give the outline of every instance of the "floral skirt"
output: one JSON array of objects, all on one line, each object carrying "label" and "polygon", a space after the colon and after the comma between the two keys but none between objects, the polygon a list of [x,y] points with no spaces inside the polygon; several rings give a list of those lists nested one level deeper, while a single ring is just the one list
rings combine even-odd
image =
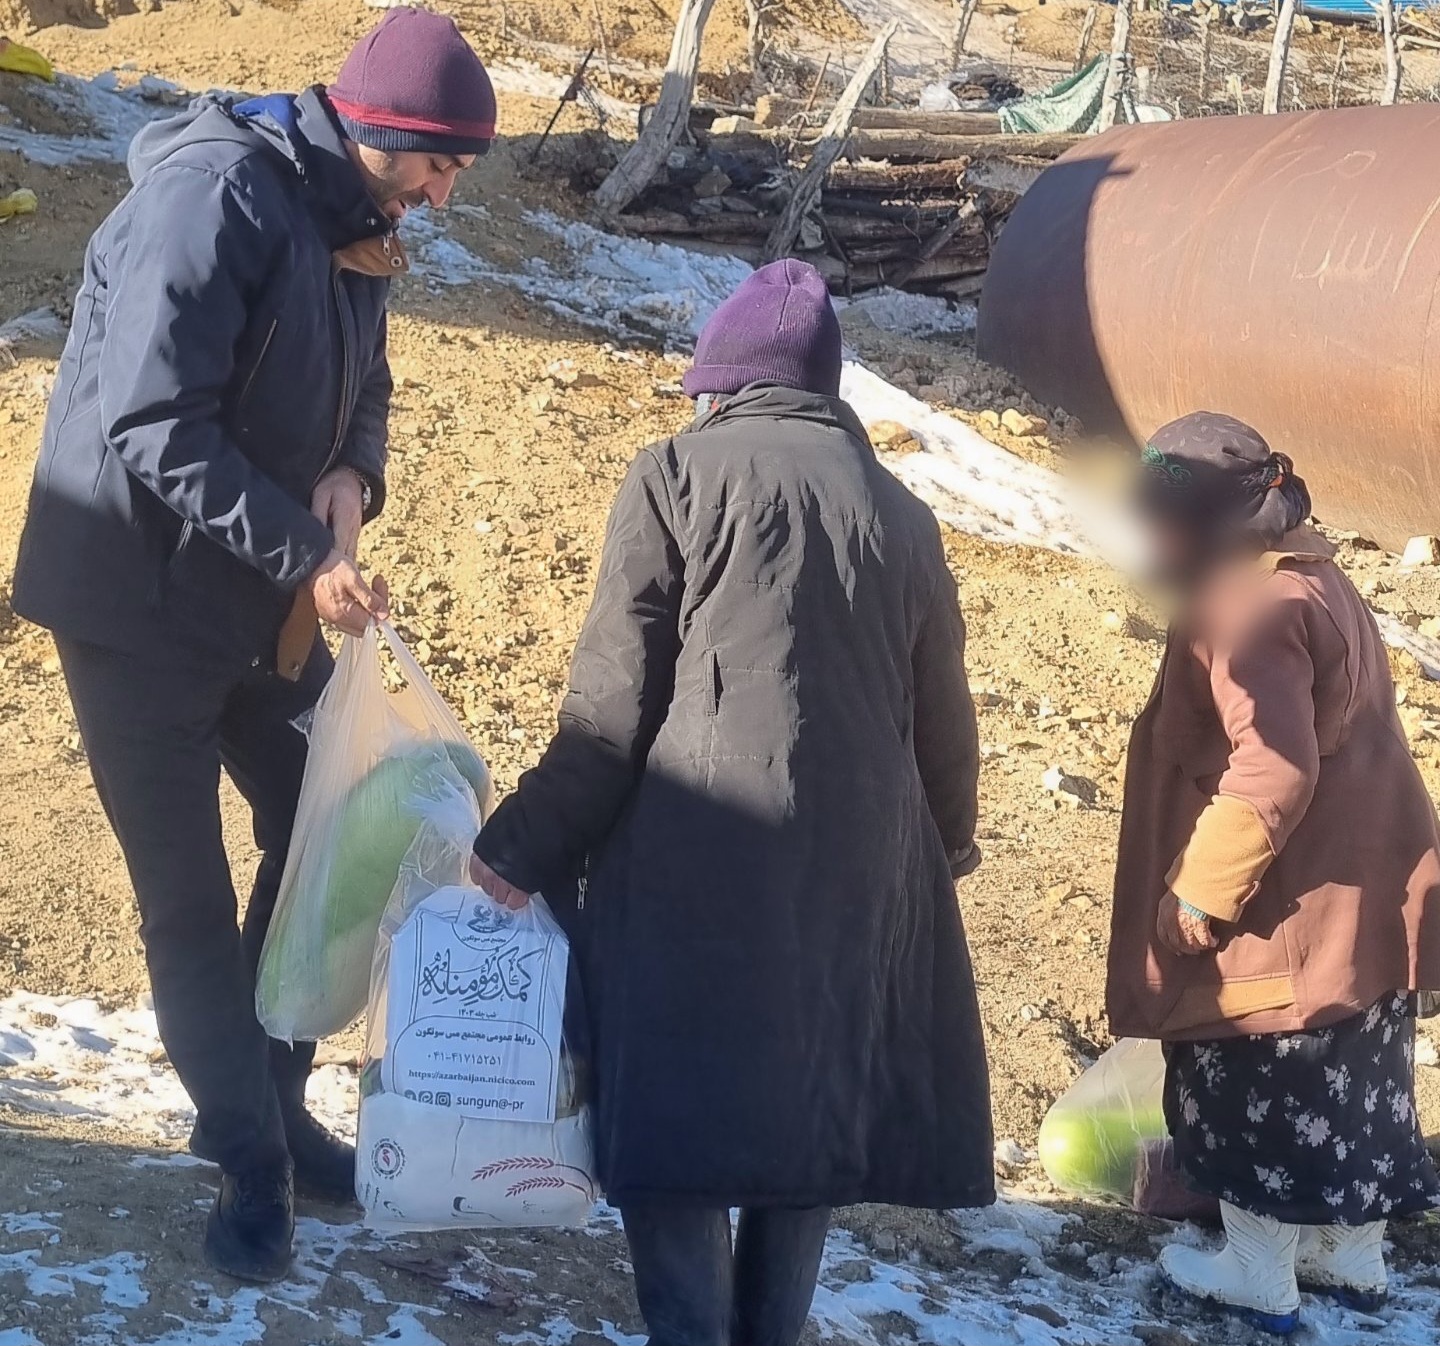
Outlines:
[{"label": "floral skirt", "polygon": [[1415,1105],[1414,1074],[1415,1017],[1413,996],[1389,993],[1363,1013],[1323,1029],[1167,1045],[1164,1105],[1179,1164],[1192,1187],[1246,1210],[1294,1224],[1353,1225],[1413,1213],[1440,1204],[1440,1179],[1426,1150]]}]

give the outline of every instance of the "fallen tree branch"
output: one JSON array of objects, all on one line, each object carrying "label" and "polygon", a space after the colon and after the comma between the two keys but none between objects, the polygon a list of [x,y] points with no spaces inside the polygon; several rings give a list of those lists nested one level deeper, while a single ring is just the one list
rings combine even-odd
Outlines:
[{"label": "fallen tree branch", "polygon": [[[765,246],[765,261],[774,261],[790,252],[799,233],[803,219],[822,187],[827,171],[843,151],[855,112],[885,56],[889,43],[898,29],[898,21],[892,20],[879,35],[847,86],[826,124],[820,142],[814,147],[810,159]],[[701,0],[708,4],[714,0]]]},{"label": "fallen tree branch", "polygon": [[597,190],[594,200],[599,211],[606,216],[619,214],[643,192],[675,146],[687,124],[699,64],[701,39],[715,0],[682,0],[669,58],[655,109],[635,142]]}]

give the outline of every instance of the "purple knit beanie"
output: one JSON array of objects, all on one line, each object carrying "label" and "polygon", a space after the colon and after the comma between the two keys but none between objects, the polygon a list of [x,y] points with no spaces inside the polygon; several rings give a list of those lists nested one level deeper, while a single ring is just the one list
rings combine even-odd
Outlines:
[{"label": "purple knit beanie", "polygon": [[450,17],[415,8],[394,8],[354,49],[326,94],[349,139],[380,151],[409,151],[453,155],[485,155],[496,135],[496,98],[485,67]]},{"label": "purple knit beanie", "polygon": [[683,377],[684,392],[693,398],[706,394],[730,395],[755,382],[771,382],[815,393],[838,397],[842,364],[840,327],[824,280],[812,265],[793,259],[783,259],[754,271],[718,308],[703,328],[697,343],[693,366]]}]

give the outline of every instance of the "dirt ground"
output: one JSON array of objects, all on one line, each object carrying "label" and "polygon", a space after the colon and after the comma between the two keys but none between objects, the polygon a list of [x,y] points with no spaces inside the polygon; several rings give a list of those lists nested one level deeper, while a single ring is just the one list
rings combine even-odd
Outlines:
[{"label": "dirt ground", "polygon": [[[396,380],[389,510],[364,538],[366,559],[392,581],[400,627],[508,789],[545,744],[589,592],[612,491],[637,448],[682,426],[688,405],[674,393],[678,366],[655,353],[627,359],[512,294],[475,285],[435,291],[412,279],[399,284],[390,335]],[[1153,678],[1162,644],[1157,615],[1112,571],[1098,564],[951,534],[946,541],[970,620],[970,674],[980,702],[984,868],[961,888],[989,1041],[997,1135],[1031,1149],[1044,1111],[1109,1040],[1101,1004],[1125,738]],[[131,1003],[146,987],[132,901],[118,852],[94,798],[50,640],[14,619],[5,600],[54,363],[32,359],[0,372],[0,945],[0,997],[13,989]],[[288,88],[326,78],[377,14],[356,0],[261,4],[238,0],[179,0],[105,18],[79,0],[0,0],[0,30],[17,4],[44,29],[33,40],[64,69],[81,75],[129,65],[188,87]],[[43,303],[66,310],[87,236],[126,187],[118,166],[46,169],[0,152],[0,194],[22,184],[39,193],[41,213],[0,230],[0,321]],[[541,245],[521,215],[536,204],[579,215],[584,207],[549,160],[533,170],[523,160],[554,105],[524,96],[502,95],[502,143],[459,188],[459,203],[485,204],[489,218],[458,217],[451,231],[479,256],[514,267]],[[71,1127],[10,1116],[0,1140],[0,1191],[37,1166],[66,1164],[67,1200],[94,1213],[116,1205],[155,1216],[125,1230],[154,1240],[190,1172],[164,1173],[164,1187],[148,1195],[74,1144],[88,1138]],[[966,343],[926,344],[885,336],[856,321],[848,335],[875,366],[966,417],[1025,401],[1003,376],[977,367]],[[591,39],[571,0],[459,0],[454,11],[488,57],[537,60],[537,41],[583,47]],[[1440,571],[1402,573],[1379,553],[1348,546],[1345,558],[1383,606],[1415,625],[1440,614]],[[600,0],[614,59],[638,64],[663,58],[674,0]],[[1429,787],[1440,798],[1440,687],[1397,658],[1404,716]],[[744,62],[742,0],[719,0],[707,40],[707,69],[718,86]],[[832,0],[808,0],[802,19],[813,30],[851,41],[856,26]],[[1093,803],[1075,808],[1045,791],[1040,777],[1053,766],[1094,783]],[[237,875],[248,872],[254,855],[236,798],[226,806]],[[1420,1071],[1430,1129],[1440,1129],[1440,1070]],[[583,376],[565,388],[546,374],[560,360]],[[614,1294],[616,1248],[595,1244]],[[1120,1219],[1118,1237],[1143,1244],[1144,1223]],[[1056,464],[1063,446],[1023,445],[1028,455]],[[98,1241],[113,1227],[92,1215]]]}]

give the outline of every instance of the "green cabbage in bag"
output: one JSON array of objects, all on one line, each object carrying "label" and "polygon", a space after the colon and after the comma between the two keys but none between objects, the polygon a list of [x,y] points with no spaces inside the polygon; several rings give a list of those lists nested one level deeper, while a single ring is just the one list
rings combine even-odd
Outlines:
[{"label": "green cabbage in bag", "polygon": [[[346,637],[331,680],[317,704],[292,843],[257,977],[256,1012],[271,1037],[310,1040],[343,1030],[364,1011],[378,926],[402,863],[419,829],[424,802],[468,787],[482,819],[494,805],[489,770],[415,660],[389,626],[373,627],[361,638]],[[379,660],[380,637],[388,643],[404,681],[399,691],[387,691]]]}]

